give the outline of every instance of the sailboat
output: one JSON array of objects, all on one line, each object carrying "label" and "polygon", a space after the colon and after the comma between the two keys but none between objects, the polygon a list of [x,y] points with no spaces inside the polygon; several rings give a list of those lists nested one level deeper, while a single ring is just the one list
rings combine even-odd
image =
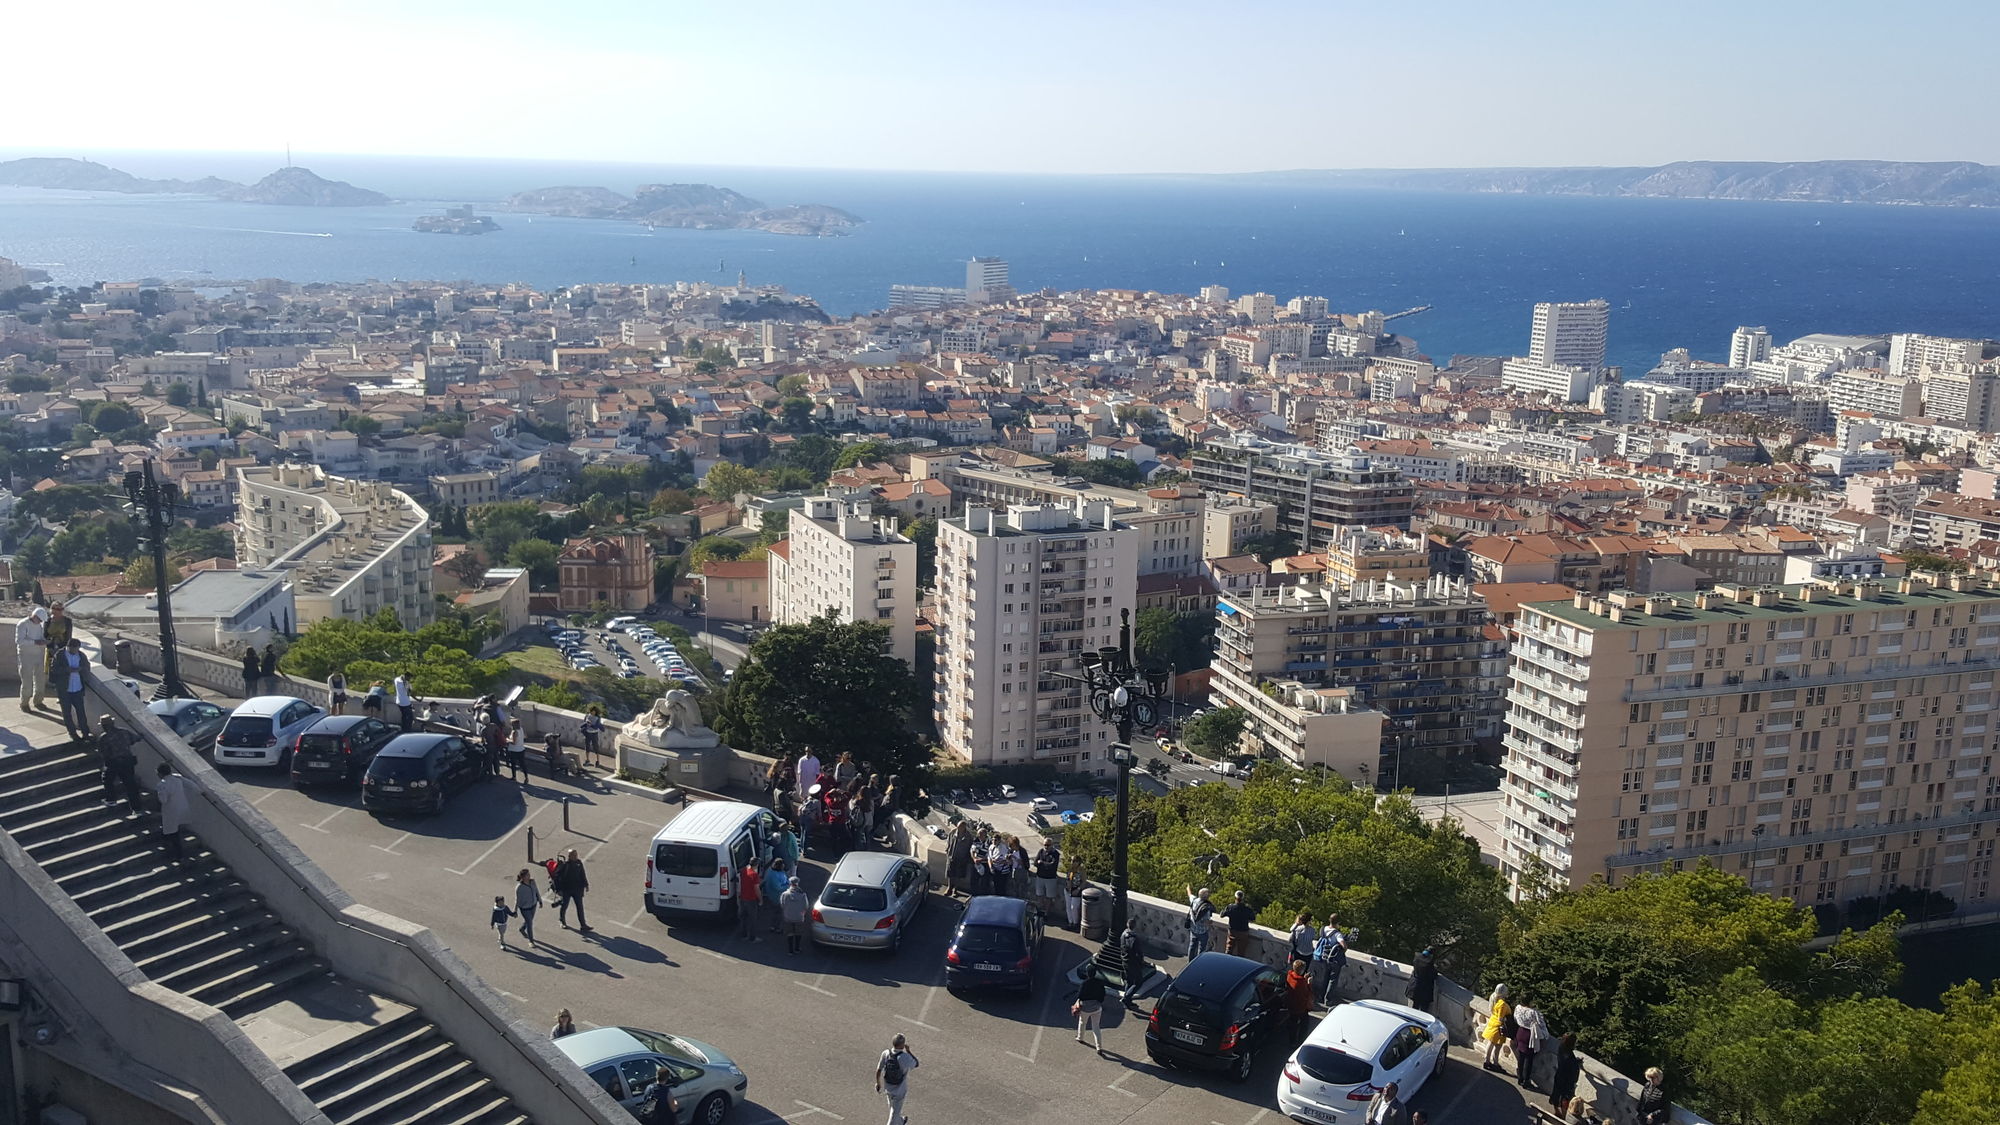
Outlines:
[{"label": "sailboat", "polygon": [[719,258],[717,272],[720,273],[725,272],[726,268],[726,261]]},{"label": "sailboat", "polygon": [[1399,229],[1398,236],[1407,236],[1407,229]]}]

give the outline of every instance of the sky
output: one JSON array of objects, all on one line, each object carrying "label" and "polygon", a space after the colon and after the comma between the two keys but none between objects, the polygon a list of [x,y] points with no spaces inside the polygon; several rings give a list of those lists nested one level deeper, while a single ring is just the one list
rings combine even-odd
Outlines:
[{"label": "sky", "polygon": [[2000,160],[2000,131],[1990,127],[1991,85],[1977,47],[2000,34],[2000,3],[1752,0],[1597,3],[1485,0],[1350,3],[1345,0],[1046,0],[849,3],[844,0],[602,0],[573,4],[533,0],[323,0],[313,5],[211,0],[184,5],[98,0],[86,6],[16,0],[7,17],[9,87],[42,93],[0,127],[9,151],[81,157],[124,150],[279,151],[288,142],[301,152],[901,170],[1040,172],[1236,172],[1304,168],[1650,165],[1683,159]]}]

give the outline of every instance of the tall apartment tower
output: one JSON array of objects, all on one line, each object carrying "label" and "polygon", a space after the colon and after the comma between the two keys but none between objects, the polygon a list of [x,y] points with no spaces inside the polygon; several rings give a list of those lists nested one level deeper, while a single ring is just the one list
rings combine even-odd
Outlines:
[{"label": "tall apartment tower", "polygon": [[1990,898],[2000,793],[1992,772],[2000,746],[1992,725],[2000,652],[2000,591],[1992,576],[1959,575],[1936,587],[1915,576],[1894,584],[1827,578],[1792,586],[1721,585],[1708,592],[1642,595],[1626,592],[1523,605],[1512,650],[1503,766],[1504,870],[1516,885],[1539,864],[1558,886],[1580,886],[1601,875],[1616,882],[1642,870],[1673,870],[1705,860],[1744,875],[1754,889],[1807,904],[1842,903],[1906,886],[1934,889],[1962,903]]},{"label": "tall apartment tower", "polygon": [[969,503],[963,517],[940,522],[937,544],[937,591],[934,714],[943,745],[960,760],[980,766],[1047,762],[1064,771],[1103,776],[1110,770],[1111,728],[1092,714],[1079,682],[1055,674],[1080,675],[1079,654],[1118,644],[1119,612],[1135,608],[1139,534],[1114,519],[1109,501],[1079,499],[1074,505],[1017,504],[1001,510]]},{"label": "tall apartment tower", "polygon": [[1545,302],[1534,305],[1530,348],[1528,358],[1538,363],[1597,371],[1605,366],[1609,311],[1609,303],[1601,298],[1583,302]]},{"label": "tall apartment tower", "polygon": [[1763,326],[1740,326],[1732,333],[1728,366],[1734,368],[1746,368],[1750,363],[1768,361],[1771,351],[1771,338],[1768,328]]},{"label": "tall apartment tower", "polygon": [[772,620],[780,624],[802,624],[829,611],[842,622],[872,621],[889,628],[889,655],[913,663],[915,654],[917,544],[899,533],[893,519],[873,517],[868,505],[830,496],[808,498],[803,508],[791,511],[785,549],[771,551],[769,573]]},{"label": "tall apartment tower", "polygon": [[1010,283],[1009,266],[1005,260],[997,257],[974,257],[967,263],[965,291],[967,301],[974,304],[1009,300],[1016,293]]}]

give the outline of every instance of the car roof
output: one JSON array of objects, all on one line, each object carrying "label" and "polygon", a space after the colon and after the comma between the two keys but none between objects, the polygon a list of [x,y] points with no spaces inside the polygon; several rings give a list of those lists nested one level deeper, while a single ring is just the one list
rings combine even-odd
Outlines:
[{"label": "car roof", "polygon": [[442,733],[426,732],[414,732],[399,735],[392,739],[378,752],[378,756],[386,758],[424,756],[440,743],[456,736]]},{"label": "car roof", "polygon": [[632,1054],[652,1054],[644,1045],[621,1027],[601,1027],[570,1034],[554,1041],[556,1046],[581,1067],[587,1068]]},{"label": "car roof", "polygon": [[338,716],[325,716],[314,722],[304,733],[335,734],[344,734],[353,727],[371,719],[365,715],[340,715]]},{"label": "car roof", "polygon": [[233,710],[232,715],[238,714],[252,716],[272,716],[289,706],[303,701],[291,696],[269,695],[247,699]]},{"label": "car roof", "polygon": [[1186,966],[1169,986],[1175,991],[1206,1000],[1223,1000],[1246,979],[1267,967],[1260,962],[1224,953],[1209,951],[1201,954]]},{"label": "car roof", "polygon": [[898,867],[904,862],[904,857],[895,853],[875,852],[848,852],[841,859],[829,877],[829,883],[846,883],[870,886],[879,885]]},{"label": "car roof", "polygon": [[1307,1044],[1319,1046],[1346,1046],[1371,1058],[1402,1026],[1413,1025],[1428,1028],[1435,1018],[1415,1009],[1370,999],[1363,999],[1340,1005],[1329,1011],[1306,1039]]},{"label": "car roof", "polygon": [[1016,926],[1020,924],[1028,908],[1028,904],[1023,900],[1005,896],[976,896],[969,900],[961,920],[963,925]]},{"label": "car roof", "polygon": [[655,841],[681,841],[692,843],[719,844],[750,818],[767,810],[760,806],[736,801],[708,801],[697,803],[685,809],[655,835]]},{"label": "car roof", "polygon": [[157,716],[173,716],[195,705],[206,701],[189,698],[174,698],[162,700],[155,700],[148,703],[147,708],[151,713]]}]

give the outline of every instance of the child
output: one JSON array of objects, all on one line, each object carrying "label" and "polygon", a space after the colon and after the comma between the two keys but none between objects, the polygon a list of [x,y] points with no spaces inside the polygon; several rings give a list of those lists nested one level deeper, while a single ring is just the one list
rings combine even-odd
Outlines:
[{"label": "child", "polygon": [[565,758],[559,735],[552,731],[545,737],[544,752],[551,778],[560,778],[567,772]]},{"label": "child", "polygon": [[496,930],[500,946],[507,947],[506,934],[509,919],[516,915],[516,911],[507,905],[504,896],[495,896],[489,924]]}]

